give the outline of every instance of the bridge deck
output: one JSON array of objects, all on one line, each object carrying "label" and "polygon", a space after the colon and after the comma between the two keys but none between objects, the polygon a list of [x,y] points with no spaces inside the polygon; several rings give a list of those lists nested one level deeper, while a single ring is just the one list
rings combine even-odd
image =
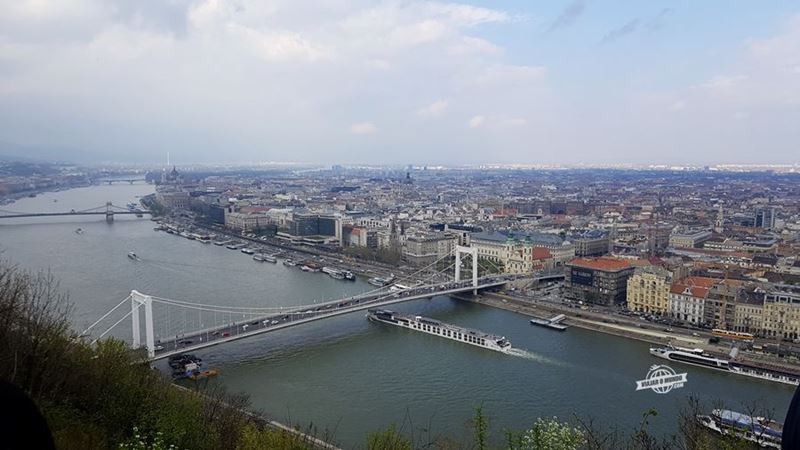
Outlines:
[{"label": "bridge deck", "polygon": [[[7,218],[45,217],[54,216],[70,216],[93,215],[106,215],[106,211],[92,211],[90,212],[77,212],[55,213],[32,213],[10,214],[6,214],[0,215],[0,219]],[[115,215],[150,214],[150,211],[142,210],[136,210],[134,211],[112,211],[111,214]]]},{"label": "bridge deck", "polygon": [[[157,343],[155,355],[151,360],[158,360],[177,354],[184,353],[228,342],[311,322],[367,309],[420,299],[452,294],[501,286],[506,283],[506,278],[483,283],[474,288],[470,282],[461,282],[454,287],[438,290],[439,285],[428,285],[390,294],[385,293],[366,297],[354,297],[321,304],[313,310],[277,313],[249,319],[243,322],[236,322],[219,327],[202,330],[176,338],[163,339]],[[446,283],[451,286],[456,283]]]}]

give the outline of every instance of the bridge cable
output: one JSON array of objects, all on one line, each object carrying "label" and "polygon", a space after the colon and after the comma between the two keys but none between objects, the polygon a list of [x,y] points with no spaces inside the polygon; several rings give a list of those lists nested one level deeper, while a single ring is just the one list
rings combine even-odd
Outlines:
[{"label": "bridge cable", "polygon": [[117,305],[111,309],[82,332],[81,335],[84,335],[100,322],[107,317],[114,311],[122,305],[127,301],[130,300],[131,296],[129,295],[124,299]]}]

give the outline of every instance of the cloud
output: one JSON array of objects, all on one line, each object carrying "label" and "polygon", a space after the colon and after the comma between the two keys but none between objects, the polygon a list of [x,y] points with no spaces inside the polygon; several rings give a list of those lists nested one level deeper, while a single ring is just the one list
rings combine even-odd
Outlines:
[{"label": "cloud", "polygon": [[657,14],[646,22],[645,26],[648,30],[652,31],[656,31],[662,29],[666,23],[666,19],[670,16],[674,14],[675,10],[671,8],[664,8]]},{"label": "cloud", "polygon": [[626,23],[621,27],[610,30],[601,40],[601,44],[607,44],[627,35],[634,33],[639,28],[640,22],[639,18],[635,18]]},{"label": "cloud", "polygon": [[476,115],[471,118],[468,123],[469,127],[474,129],[482,127],[486,122],[486,118],[484,116],[480,115]]},{"label": "cloud", "polygon": [[362,135],[373,134],[377,132],[377,127],[373,124],[369,122],[362,122],[360,123],[356,123],[350,126],[349,130],[351,134]]},{"label": "cloud", "polygon": [[418,110],[417,113],[420,117],[433,118],[442,116],[445,112],[448,106],[448,102],[445,100],[438,100]]},{"label": "cloud", "polygon": [[555,21],[548,27],[548,32],[552,32],[565,27],[569,26],[577,20],[584,12],[586,8],[587,0],[574,0],[565,7]]}]

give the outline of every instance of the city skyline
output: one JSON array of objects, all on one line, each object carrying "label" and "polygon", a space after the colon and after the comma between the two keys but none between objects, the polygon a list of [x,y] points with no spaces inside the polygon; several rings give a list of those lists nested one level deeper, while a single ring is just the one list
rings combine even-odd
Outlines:
[{"label": "city skyline", "polygon": [[152,5],[82,1],[64,3],[8,2],[0,21],[0,155],[87,162],[160,163],[168,151],[177,164],[258,161],[291,161],[322,164],[407,164],[432,165],[531,164],[577,166],[632,165],[795,164],[800,113],[800,10],[790,2],[751,3],[625,2],[612,10],[606,2],[577,0],[530,5],[524,2],[287,2],[283,3],[191,1]]}]

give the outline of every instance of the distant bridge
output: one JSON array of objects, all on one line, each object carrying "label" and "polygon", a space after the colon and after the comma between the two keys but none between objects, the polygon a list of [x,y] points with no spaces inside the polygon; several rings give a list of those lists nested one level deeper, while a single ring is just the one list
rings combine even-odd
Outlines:
[{"label": "distant bridge", "polygon": [[136,208],[136,209],[125,208],[114,205],[109,201],[104,205],[79,211],[73,210],[66,212],[24,212],[5,210],[0,209],[0,219],[16,218],[37,217],[77,216],[92,215],[104,215],[109,222],[113,221],[113,215],[138,215],[151,214],[149,210]]},{"label": "distant bridge", "polygon": [[146,178],[107,178],[103,179],[94,179],[90,180],[91,184],[108,184],[110,185],[116,183],[126,183],[133,184],[137,182],[147,182]]}]

